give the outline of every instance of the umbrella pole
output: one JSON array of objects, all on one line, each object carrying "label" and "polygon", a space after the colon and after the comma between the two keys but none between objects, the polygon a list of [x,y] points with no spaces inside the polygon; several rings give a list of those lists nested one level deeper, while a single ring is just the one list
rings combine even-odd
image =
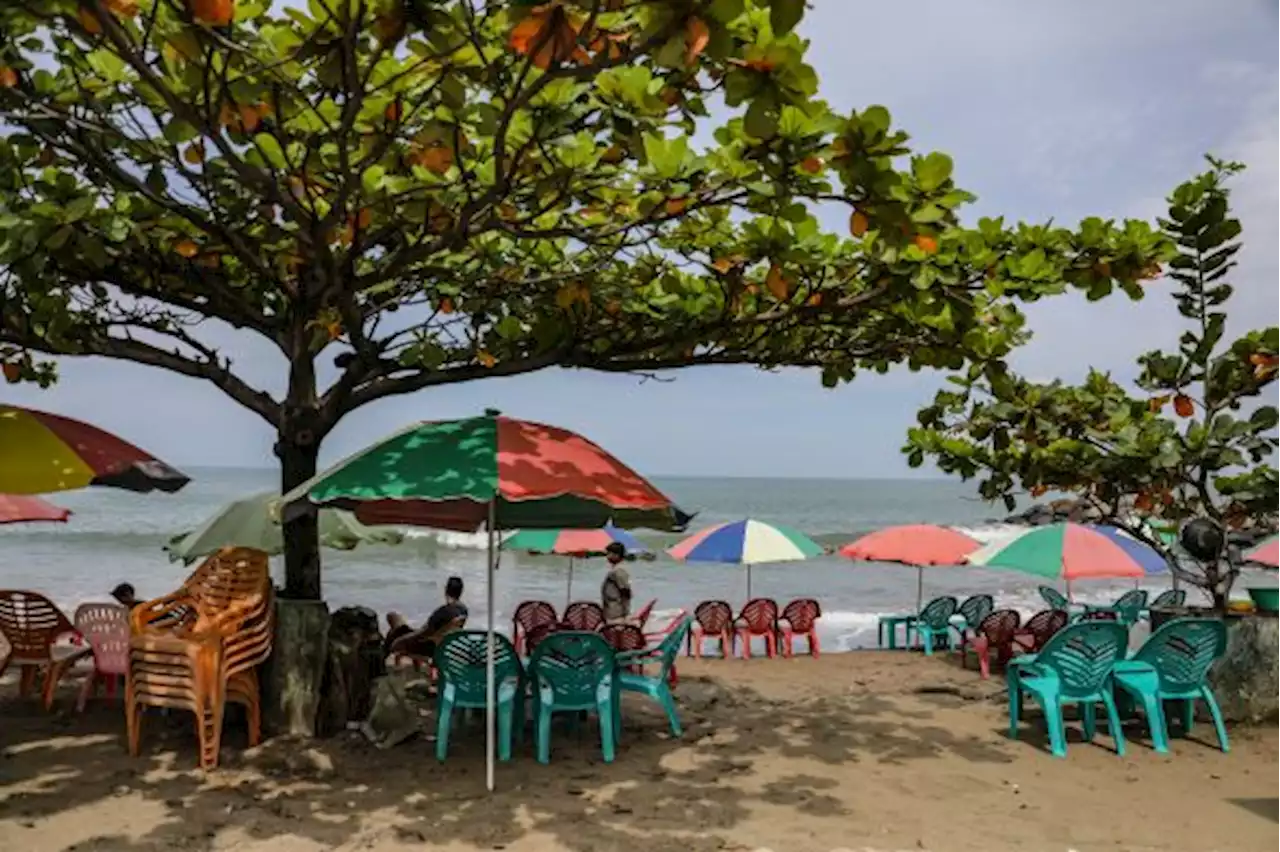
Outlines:
[{"label": "umbrella pole", "polygon": [[567,587],[566,594],[566,609],[572,601],[572,587],[574,563],[574,556],[569,556],[569,566]]},{"label": "umbrella pole", "polygon": [[1073,599],[1070,580],[1066,578],[1065,582],[1066,594],[1068,602],[1074,603]]},{"label": "umbrella pole", "polygon": [[747,597],[748,603],[752,598],[752,566],[749,562],[747,565]]},{"label": "umbrella pole", "polygon": [[495,713],[496,693],[495,660],[496,653],[495,628],[495,560],[496,556],[495,539],[496,497],[490,502],[487,523],[487,579],[486,590],[487,622],[486,679],[486,787],[491,793],[495,788]]}]

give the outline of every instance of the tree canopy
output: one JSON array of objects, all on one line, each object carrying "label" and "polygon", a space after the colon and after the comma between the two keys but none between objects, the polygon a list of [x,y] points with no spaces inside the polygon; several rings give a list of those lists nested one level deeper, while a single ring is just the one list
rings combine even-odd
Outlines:
[{"label": "tree canopy", "polygon": [[[1187,325],[1173,351],[1151,351],[1139,357],[1137,382],[1129,388],[1096,369],[1079,385],[1034,382],[996,370],[972,379],[958,379],[919,414],[920,427],[911,430],[905,450],[912,466],[932,457],[943,471],[980,479],[979,492],[987,499],[1003,498],[1011,509],[1020,490],[1037,496],[1049,490],[1081,495],[1112,520],[1165,551],[1176,571],[1178,562],[1144,522],[1153,519],[1173,524],[1204,516],[1231,530],[1247,525],[1275,530],[1277,473],[1269,460],[1276,447],[1277,409],[1260,398],[1277,379],[1277,327],[1250,330],[1232,342],[1223,342],[1232,285],[1225,279],[1236,264],[1241,223],[1230,215],[1227,179],[1243,167],[1211,159],[1211,169],[1174,190],[1161,228],[1178,249],[1168,268],[1172,297]],[[1239,566],[1214,560],[1182,574],[1223,605]]]},{"label": "tree canopy", "polygon": [[[883,106],[838,115],[821,98],[799,34],[802,0],[554,0],[544,3],[453,0],[316,0],[290,5],[253,0],[10,0],[0,10],[0,357],[10,380],[52,380],[38,354],[101,356],[152,365],[211,382],[276,429],[286,489],[313,473],[318,445],[343,415],[376,399],[444,384],[561,366],[627,372],[710,364],[815,367],[829,386],[895,364],[983,371],[1025,337],[1017,304],[1078,287],[1099,298],[1117,287],[1137,298],[1167,252],[1167,239],[1147,223],[1086,220],[1076,229],[983,219],[965,228],[959,214],[973,196],[956,186],[949,156],[913,152]],[[277,400],[242,378],[199,326],[211,318],[271,340],[289,360],[288,392]],[[318,569],[300,569],[294,556],[315,534],[301,527],[288,553],[291,592],[318,595]],[[324,353],[340,369],[336,382],[317,388],[316,361]],[[848,227],[830,234],[817,219],[824,206],[837,208]]]}]

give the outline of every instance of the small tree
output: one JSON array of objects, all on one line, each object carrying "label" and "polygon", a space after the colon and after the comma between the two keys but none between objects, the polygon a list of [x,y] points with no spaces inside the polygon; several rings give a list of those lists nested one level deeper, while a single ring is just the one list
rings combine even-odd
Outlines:
[{"label": "small tree", "polygon": [[1240,566],[1229,558],[1210,558],[1185,567],[1142,519],[1179,523],[1192,518],[1208,518],[1231,530],[1249,523],[1275,528],[1277,472],[1267,460],[1276,448],[1277,409],[1258,403],[1263,390],[1277,380],[1277,327],[1251,331],[1227,345],[1222,342],[1232,288],[1226,280],[1239,250],[1240,223],[1230,216],[1225,180],[1243,167],[1210,158],[1211,170],[1175,189],[1161,227],[1178,248],[1167,275],[1177,285],[1171,294],[1187,324],[1175,352],[1149,352],[1140,357],[1136,388],[1125,388],[1106,374],[1092,370],[1083,385],[1039,384],[1005,373],[957,381],[958,389],[941,392],[919,416],[920,427],[910,431],[905,451],[913,467],[932,457],[942,470],[980,479],[979,491],[987,499],[1002,498],[1011,510],[1018,490],[1027,489],[1033,497],[1050,490],[1076,493],[1100,510],[1102,516],[1161,550],[1179,576],[1203,590],[1217,608],[1224,609]]},{"label": "small tree", "polygon": [[[209,381],[274,429],[285,491],[314,475],[320,443],[347,413],[390,395],[557,366],[640,373],[701,364],[817,367],[831,386],[862,368],[961,367],[1000,359],[1022,336],[1016,303],[1078,287],[1137,289],[1163,251],[1164,238],[1144,223],[1087,222],[1080,231],[982,220],[976,229],[959,228],[956,211],[972,197],[953,183],[951,159],[939,153],[913,157],[881,106],[841,116],[816,97],[817,79],[794,28],[804,11],[802,0],[490,0],[319,0],[289,5],[250,0],[6,0],[0,8],[0,340],[10,378],[51,378],[32,353],[116,358]],[[288,361],[286,391],[280,400],[249,384],[200,329],[211,318],[270,340]],[[286,595],[321,596],[315,519],[286,524]],[[850,236],[822,233],[813,214],[817,204],[844,205]],[[691,140],[720,103],[726,117],[703,148]],[[338,378],[322,388],[316,373],[321,358],[333,358]]]}]

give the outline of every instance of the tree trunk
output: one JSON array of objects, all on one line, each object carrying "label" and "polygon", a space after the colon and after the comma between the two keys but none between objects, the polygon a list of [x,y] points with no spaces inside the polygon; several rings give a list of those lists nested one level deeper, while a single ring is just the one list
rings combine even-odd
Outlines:
[{"label": "tree trunk", "polygon": [[[322,592],[318,521],[316,514],[307,514],[289,520],[283,527],[285,570],[285,584],[282,597],[295,600],[322,600]],[[296,436],[282,433],[276,446],[281,465],[281,493],[285,493],[314,476],[317,470],[319,443],[313,439],[309,445],[297,441]]]}]

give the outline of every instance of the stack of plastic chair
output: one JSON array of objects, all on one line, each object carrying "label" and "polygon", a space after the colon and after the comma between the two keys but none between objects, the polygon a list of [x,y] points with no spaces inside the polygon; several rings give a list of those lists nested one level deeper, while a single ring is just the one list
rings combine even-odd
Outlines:
[{"label": "stack of plastic chair", "polygon": [[76,629],[90,648],[93,656],[94,670],[84,679],[77,703],[77,712],[83,712],[88,699],[100,683],[106,683],[108,697],[115,695],[117,682],[127,675],[130,642],[129,623],[129,609],[116,604],[100,603],[86,603],[77,608],[74,618]]},{"label": "stack of plastic chair", "polygon": [[260,741],[261,715],[257,667],[270,656],[274,626],[274,604],[267,554],[245,548],[225,548],[203,562],[176,593],[137,606],[131,614],[130,652],[126,684],[126,713],[130,753],[139,753],[142,711],[145,706],[173,707],[194,713],[199,743],[201,769],[211,769],[217,766],[225,704],[229,700],[246,706],[251,747]]}]

